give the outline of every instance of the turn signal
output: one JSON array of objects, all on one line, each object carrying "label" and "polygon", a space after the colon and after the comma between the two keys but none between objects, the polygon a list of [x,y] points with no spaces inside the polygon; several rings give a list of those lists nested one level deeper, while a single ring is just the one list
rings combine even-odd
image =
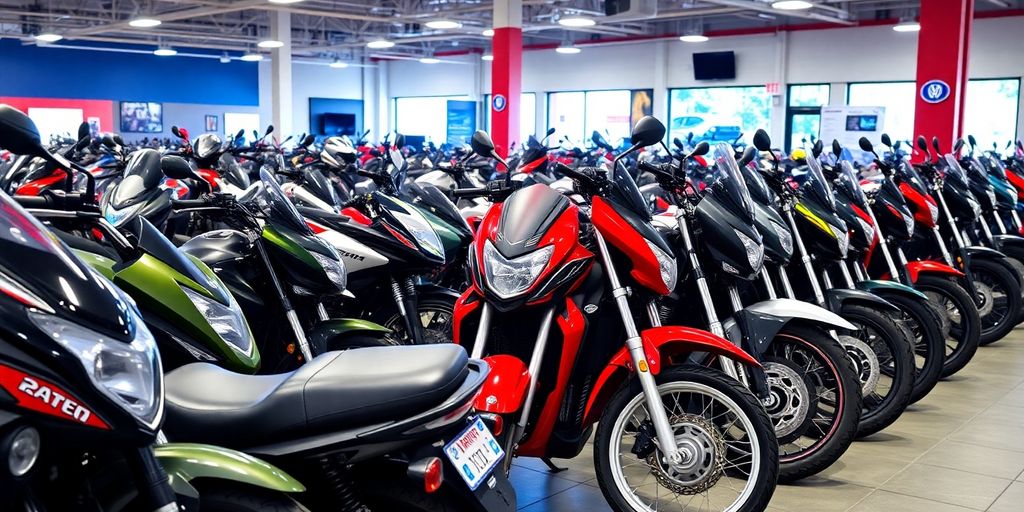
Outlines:
[{"label": "turn signal", "polygon": [[497,414],[485,413],[479,415],[481,419],[485,422],[493,435],[498,437],[503,431],[503,417]]},{"label": "turn signal", "polygon": [[443,483],[443,467],[441,459],[437,457],[428,457],[409,464],[407,471],[408,476],[415,481],[422,479],[426,493],[433,493],[439,490]]}]

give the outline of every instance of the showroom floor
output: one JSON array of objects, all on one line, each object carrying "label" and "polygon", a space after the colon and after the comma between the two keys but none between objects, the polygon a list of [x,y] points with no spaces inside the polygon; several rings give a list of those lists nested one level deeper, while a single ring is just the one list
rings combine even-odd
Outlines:
[{"label": "showroom floor", "polygon": [[[812,512],[848,511],[959,512],[977,511],[1018,512],[1024,509],[1024,328],[1019,328],[994,346],[981,348],[972,363],[958,375],[939,384],[929,396],[909,409],[899,421],[883,432],[855,443],[836,465],[798,485],[779,486],[768,510]],[[532,512],[599,511],[609,510],[594,478],[591,445],[576,459],[554,461],[569,470],[552,476],[539,459],[518,459],[512,474],[521,510]]]}]

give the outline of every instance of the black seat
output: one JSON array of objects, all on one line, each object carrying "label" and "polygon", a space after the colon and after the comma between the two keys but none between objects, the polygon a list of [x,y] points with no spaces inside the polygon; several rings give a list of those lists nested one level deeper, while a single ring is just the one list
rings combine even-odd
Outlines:
[{"label": "black seat", "polygon": [[165,378],[166,416],[164,428],[172,439],[242,448],[300,438],[325,432],[407,418],[439,405],[460,386],[468,374],[468,356],[462,347],[450,344],[439,345],[365,348],[323,354],[294,372],[275,375],[258,376],[238,374],[207,363],[192,363],[168,373]]}]

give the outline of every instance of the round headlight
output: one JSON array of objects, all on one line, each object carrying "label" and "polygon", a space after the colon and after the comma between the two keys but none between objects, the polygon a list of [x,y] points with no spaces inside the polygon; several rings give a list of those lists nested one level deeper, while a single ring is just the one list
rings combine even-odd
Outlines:
[{"label": "round headlight", "polygon": [[31,470],[38,458],[41,445],[41,441],[39,433],[34,427],[26,426],[19,429],[8,437],[7,450],[7,464],[9,472],[15,477],[20,477],[26,474]]}]

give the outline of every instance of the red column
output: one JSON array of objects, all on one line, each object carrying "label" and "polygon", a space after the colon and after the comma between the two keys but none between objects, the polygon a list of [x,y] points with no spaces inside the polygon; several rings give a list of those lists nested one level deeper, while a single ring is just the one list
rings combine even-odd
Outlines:
[{"label": "red column", "polygon": [[949,151],[954,140],[961,136],[963,128],[964,97],[967,81],[968,48],[973,18],[974,0],[922,0],[919,20],[921,29],[918,35],[917,88],[914,129],[915,135],[923,135],[930,140],[933,135],[939,137],[943,151]]},{"label": "red column", "polygon": [[494,5],[494,34],[492,44],[492,52],[493,56],[491,76],[491,102],[488,107],[491,111],[491,135],[499,154],[507,158],[512,142],[519,143],[520,126],[519,122],[522,72],[522,49],[521,4],[520,0],[497,0]]}]

